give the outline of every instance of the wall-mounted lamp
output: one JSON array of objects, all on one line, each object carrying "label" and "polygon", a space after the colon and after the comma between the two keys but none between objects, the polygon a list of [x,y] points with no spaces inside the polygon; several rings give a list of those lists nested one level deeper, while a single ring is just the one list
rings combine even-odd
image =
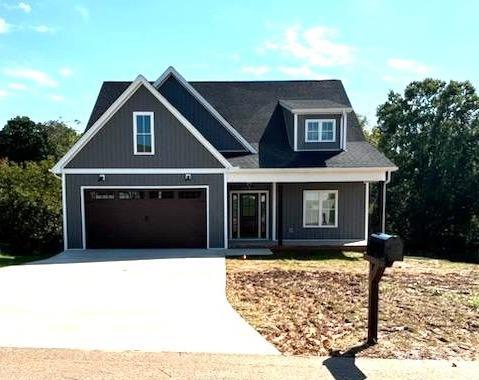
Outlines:
[{"label": "wall-mounted lamp", "polygon": [[107,177],[103,174],[100,174],[98,177],[98,182],[105,182],[106,178]]},{"label": "wall-mounted lamp", "polygon": [[190,175],[192,174],[187,173],[189,174],[185,174],[185,181],[191,181],[192,176]]}]

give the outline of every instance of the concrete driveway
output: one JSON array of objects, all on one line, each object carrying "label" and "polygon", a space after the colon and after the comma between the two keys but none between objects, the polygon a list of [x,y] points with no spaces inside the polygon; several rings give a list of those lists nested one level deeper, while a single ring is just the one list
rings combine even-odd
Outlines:
[{"label": "concrete driveway", "polygon": [[11,347],[76,348],[80,349],[157,351],[170,352],[200,352],[254,354],[278,354],[277,350],[263,338],[232,309],[225,297],[225,260],[223,256],[210,255],[210,251],[95,251],[67,251],[51,259],[28,265],[0,268],[0,346]]}]

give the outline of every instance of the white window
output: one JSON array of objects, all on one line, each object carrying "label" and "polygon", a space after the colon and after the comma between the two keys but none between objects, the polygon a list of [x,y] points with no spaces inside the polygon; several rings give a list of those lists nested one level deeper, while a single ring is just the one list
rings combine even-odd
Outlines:
[{"label": "white window", "polygon": [[336,142],[336,119],[307,119],[305,122],[305,142]]},{"label": "white window", "polygon": [[322,227],[337,227],[338,223],[338,190],[305,190],[303,193],[303,227],[307,228]]},{"label": "white window", "polygon": [[133,112],[133,119],[134,151],[134,155],[152,155],[155,153],[154,140],[154,116],[153,112]]}]

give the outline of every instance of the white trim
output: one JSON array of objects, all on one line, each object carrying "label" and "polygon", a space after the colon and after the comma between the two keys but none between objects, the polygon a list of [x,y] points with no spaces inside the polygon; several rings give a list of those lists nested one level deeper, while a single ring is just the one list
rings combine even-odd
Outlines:
[{"label": "white trim", "polygon": [[62,173],[69,174],[219,174],[226,173],[227,169],[214,168],[210,169],[206,168],[67,168],[62,170]]},{"label": "white trim", "polygon": [[141,85],[145,86],[163,105],[171,113],[182,123],[199,142],[203,144],[208,151],[222,164],[227,168],[232,167],[226,158],[217,150],[212,145],[209,141],[205,139],[197,129],[177,110],[142,76],[140,74],[132,83],[117,99],[108,109],[81,137],[73,146],[55,165],[50,171],[59,174],[70,161],[91,139],[119,109],[135,92]]},{"label": "white trim", "polygon": [[209,212],[210,214],[209,206],[210,202],[209,191],[209,185],[199,185],[177,186],[113,186],[106,185],[102,186],[80,186],[81,210],[82,240],[82,249],[86,249],[86,232],[85,207],[84,190],[98,189],[102,189],[106,190],[111,189],[113,190],[118,189],[206,189],[206,233],[207,243],[206,245],[207,249],[210,249],[210,221]]},{"label": "white trim", "polygon": [[[338,190],[324,190],[308,189],[303,191],[303,228],[338,228],[338,216],[339,212],[338,205]],[[335,218],[334,225],[322,225],[321,214],[322,216],[322,208],[323,208],[321,200],[321,193],[335,193]],[[318,193],[318,198],[319,206],[318,210],[319,216],[319,225],[306,225],[306,209],[305,194],[307,193]]]},{"label": "white trim", "polygon": [[293,117],[294,117],[294,151],[297,151],[298,149],[298,115],[295,113]]},{"label": "white trim", "polygon": [[343,112],[344,111],[349,112],[353,111],[351,107],[347,107],[327,108],[295,108],[291,107],[284,102],[285,101],[280,100],[279,102],[281,106],[293,113],[300,114],[311,114],[315,113],[326,114],[338,114]]},{"label": "white trim", "polygon": [[224,211],[223,209],[224,216],[223,220],[224,224],[224,248],[228,250],[228,198],[227,183],[227,179],[225,174],[223,177],[223,183],[224,181],[223,188],[223,205]]},{"label": "white trim", "polygon": [[[305,137],[305,143],[332,143],[336,142],[336,120],[334,119],[305,119],[304,129]],[[333,139],[331,140],[323,140],[322,136],[323,124],[324,123],[329,123],[330,121],[333,125]],[[318,123],[318,140],[310,140],[308,137],[308,129],[309,125],[308,124],[312,122],[314,123]]]},{"label": "white trim", "polygon": [[68,250],[68,232],[67,227],[68,229],[67,222],[67,209],[66,204],[67,206],[66,193],[66,182],[65,173],[62,173],[61,179],[62,183],[62,203],[63,225],[63,234],[64,250]]},{"label": "white trim", "polygon": [[369,182],[366,182],[365,185],[365,239],[367,242],[368,238],[368,234],[369,214]]},{"label": "white trim", "polygon": [[276,212],[277,204],[276,206],[277,201],[276,196],[276,182],[273,182],[272,185],[272,230],[271,237],[274,242],[276,239],[276,222],[277,224],[276,217]]},{"label": "white trim", "polygon": [[[258,238],[246,238],[243,240],[269,240],[270,233],[269,228],[270,215],[269,204],[269,190],[230,190],[228,196],[230,200],[229,214],[230,238],[235,241],[242,240],[241,236],[240,219],[240,198],[239,194],[266,194],[266,238],[260,238],[261,224],[260,220],[261,218],[261,209],[258,204]],[[238,209],[237,213],[238,219],[238,238],[233,238],[232,229],[232,194],[236,194],[234,193],[238,194]],[[261,197],[258,197],[258,201],[260,205]]]},{"label": "white trim", "polygon": [[342,120],[343,126],[342,139],[343,141],[342,148],[345,152],[347,149],[347,138],[348,120],[348,115],[346,111],[344,111]]},{"label": "white trim", "polygon": [[[155,137],[154,130],[155,132],[154,116],[154,112],[133,111],[133,137],[134,151],[134,155],[155,155]],[[151,147],[151,152],[137,152],[138,144],[137,116],[150,116],[150,127]]]},{"label": "white trim", "polygon": [[347,182],[384,181],[387,170],[388,172],[392,168],[300,168],[296,169],[282,168],[276,169],[232,169],[228,174],[228,183],[238,183],[242,182],[251,183],[277,182],[279,183],[290,182]]},{"label": "white trim", "polygon": [[257,152],[253,146],[249,143],[244,138],[231,124],[227,122],[215,108],[180,74],[171,66],[154,82],[153,86],[158,89],[169,76],[172,75],[183,85],[185,89],[189,92],[231,133],[250,153],[256,154]]}]

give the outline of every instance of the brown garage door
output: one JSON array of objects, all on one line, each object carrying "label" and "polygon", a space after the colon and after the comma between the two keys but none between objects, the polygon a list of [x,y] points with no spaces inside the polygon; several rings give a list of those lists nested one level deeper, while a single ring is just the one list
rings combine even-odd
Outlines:
[{"label": "brown garage door", "polygon": [[86,244],[87,248],[206,248],[206,191],[202,189],[163,189],[159,190],[147,189],[143,190],[133,189],[118,190],[97,189],[85,191],[85,218]]}]

